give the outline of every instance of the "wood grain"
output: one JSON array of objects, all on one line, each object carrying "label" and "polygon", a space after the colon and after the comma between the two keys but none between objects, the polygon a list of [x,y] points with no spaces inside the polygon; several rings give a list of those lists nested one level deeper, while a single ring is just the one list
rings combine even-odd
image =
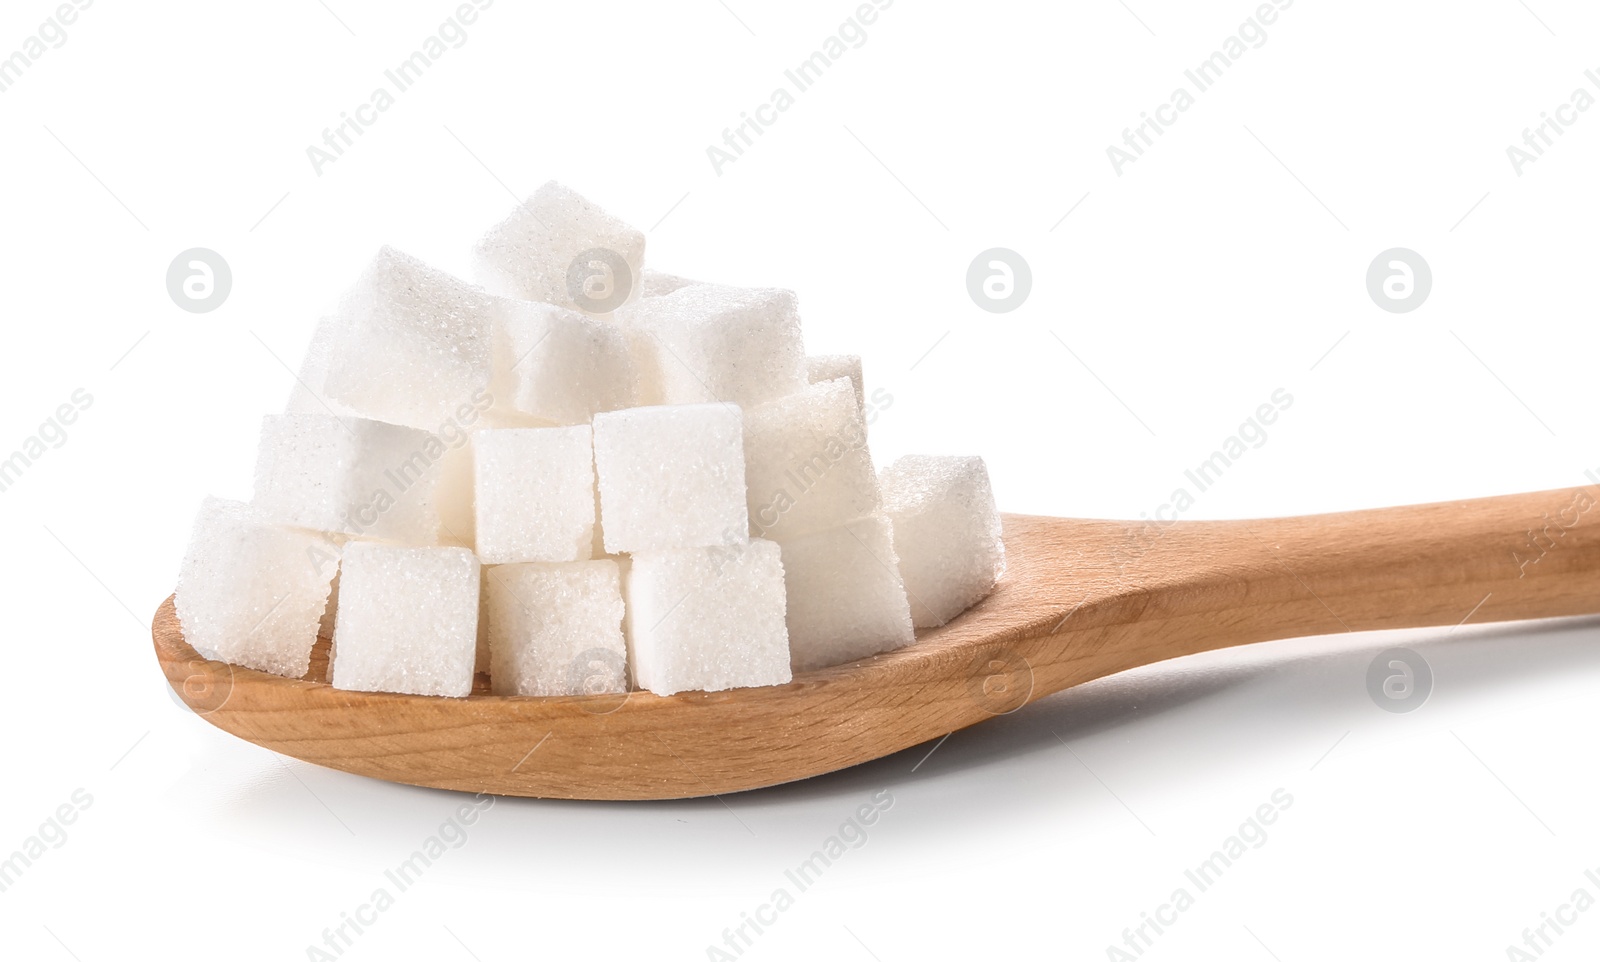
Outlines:
[{"label": "wood grain", "polygon": [[211,724],[277,752],[328,767],[392,781],[471,792],[584,799],[660,799],[720,794],[768,786],[844,768],[928,741],[1065,688],[1134,667],[1212,649],[1304,635],[1586,614],[1600,612],[1600,489],[1580,488],[1448,503],[1260,521],[1178,522],[1159,527],[1112,521],[1004,516],[1008,571],[994,594],[943,628],[921,632],[915,646],[798,677],[789,685],[712,693],[540,698],[475,695],[459,699],[340,691],[325,684],[325,642],[306,679],[294,680],[205,660],[184,642],[170,597],[154,615],[155,652],[173,688]]}]

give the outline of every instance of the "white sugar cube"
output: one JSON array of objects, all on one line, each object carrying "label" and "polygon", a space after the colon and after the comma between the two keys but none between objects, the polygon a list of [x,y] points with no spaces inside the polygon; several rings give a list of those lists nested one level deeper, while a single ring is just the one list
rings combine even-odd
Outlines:
[{"label": "white sugar cube", "polygon": [[628,407],[635,403],[635,374],[627,339],[618,325],[548,304],[501,299],[495,332],[493,394],[497,407],[557,424],[586,424],[597,413]]},{"label": "white sugar cube", "polygon": [[435,497],[440,523],[439,544],[474,548],[476,539],[474,451],[471,442],[472,435],[485,430],[542,426],[551,426],[547,422],[490,407],[491,398],[486,394],[477,406],[467,406],[458,411],[458,419],[441,426],[439,436],[447,449],[438,463],[440,475]]},{"label": "white sugar cube", "polygon": [[620,321],[629,329],[642,386],[656,396],[641,395],[642,404],[691,404],[718,400],[749,406],[797,391],[806,385],[803,342],[796,298],[792,291],[703,284],[685,287],[663,296],[644,299],[626,311]]},{"label": "white sugar cube", "polygon": [[324,382],[325,398],[366,417],[433,431],[462,404],[472,402],[489,389],[491,374],[491,339],[494,302],[486,293],[395,249],[384,247],[346,296],[333,319],[326,353]]},{"label": "white sugar cube", "polygon": [[862,421],[849,380],[840,378],[807,387],[800,392],[746,410],[744,442],[748,509],[753,535],[781,540],[845,523],[878,510],[881,500]]},{"label": "white sugar cube", "polygon": [[294,678],[305,676],[338,565],[339,548],[312,532],[261,522],[246,503],[207,497],[198,514],[180,573],[174,604],[187,642],[207,657]]},{"label": "white sugar cube", "polygon": [[342,565],[331,680],[334,688],[361,691],[383,691],[427,695],[464,696],[470,693],[473,679],[479,609],[480,565],[470,550],[452,547],[405,547],[357,541],[345,547]]},{"label": "white sugar cube", "polygon": [[439,524],[438,544],[471,548],[475,545],[476,520],[475,515],[475,478],[473,470],[473,449],[468,436],[460,444],[447,447],[438,465],[438,481],[435,492],[435,503]]},{"label": "white sugar cube", "polygon": [[911,644],[915,639],[907,596],[897,564],[890,525],[885,517],[874,515],[838,527],[800,536],[781,544],[787,599],[787,622],[793,671],[802,672],[835,665]]},{"label": "white sugar cube", "polygon": [[815,384],[839,378],[847,378],[851,381],[858,408],[864,412],[865,406],[863,371],[861,357],[852,355],[817,355],[806,357],[806,369],[809,383]]},{"label": "white sugar cube", "polygon": [[359,418],[309,414],[266,416],[258,449],[254,504],[265,520],[322,531],[417,544],[435,544],[440,526],[434,498],[440,474],[438,463],[448,449],[437,436],[416,429]]},{"label": "white sugar cube", "polygon": [[641,297],[655,297],[669,294],[684,287],[692,286],[701,282],[647,268],[641,272]]},{"label": "white sugar cube", "polygon": [[724,403],[637,408],[597,415],[593,424],[595,463],[598,477],[604,544],[607,553],[651,551],[742,542],[748,535],[741,414],[738,408]]},{"label": "white sugar cube", "polygon": [[617,562],[605,559],[557,564],[510,564],[485,567],[484,585],[492,692],[501,695],[581,695],[627,691],[626,648],[622,627],[624,608]]},{"label": "white sugar cube", "polygon": [[474,251],[478,280],[492,292],[521,300],[544,302],[591,314],[608,314],[637,297],[645,250],[645,235],[566,187],[551,180],[484,236]]},{"label": "white sugar cube", "polygon": [[480,581],[478,622],[475,642],[474,673],[487,673],[490,668],[489,626],[488,615],[488,577],[494,566],[482,565],[480,560]]},{"label": "white sugar cube", "polygon": [[473,435],[476,502],[476,545],[479,558],[486,564],[581,561],[589,559],[594,535],[595,480],[590,426],[483,430]]},{"label": "white sugar cube", "polygon": [[715,690],[787,683],[792,678],[785,614],[784,572],[777,543],[756,540],[743,544],[634,554],[626,574],[628,656],[640,687],[665,695],[687,690]]},{"label": "white sugar cube", "polygon": [[339,328],[332,318],[323,318],[317,325],[298,372],[284,413],[306,413],[354,416],[355,412],[327,396],[326,385],[327,373]]},{"label": "white sugar cube", "polygon": [[901,457],[882,472],[880,479],[886,512],[892,521],[894,546],[910,602],[913,622],[918,627],[940,626],[990,593],[1005,567],[1000,518],[984,462],[980,457],[911,456]]},{"label": "white sugar cube", "polygon": [[603,527],[601,517],[599,489],[597,477],[593,498],[595,523],[593,530],[593,536],[591,544],[590,558],[597,559],[607,556],[604,542]]}]

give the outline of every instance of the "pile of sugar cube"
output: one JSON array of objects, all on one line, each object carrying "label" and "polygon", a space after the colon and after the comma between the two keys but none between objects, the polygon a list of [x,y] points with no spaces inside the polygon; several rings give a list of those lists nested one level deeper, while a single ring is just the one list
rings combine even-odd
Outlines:
[{"label": "pile of sugar cube", "polygon": [[316,331],[284,413],[264,418],[251,503],[206,499],[183,561],[175,605],[187,641],[205,657],[294,678],[306,677],[318,634],[331,632],[330,683],[339,689],[466,697],[484,672],[494,695],[590,695],[644,689],[658,694],[784,684],[793,676],[911,645],[918,627],[940,626],[991,592],[1005,566],[999,519],[985,466],[979,457],[906,456],[876,474],[866,440],[870,412],[858,356],[806,356],[795,293],[695,282],[644,268],[645,235],[553,181],[488,232],[474,250],[478,287],[385,247]]}]

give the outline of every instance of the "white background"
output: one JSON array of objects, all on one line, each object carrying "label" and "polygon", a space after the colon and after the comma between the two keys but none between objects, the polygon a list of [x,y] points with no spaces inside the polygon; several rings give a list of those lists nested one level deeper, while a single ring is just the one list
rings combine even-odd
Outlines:
[{"label": "white background", "polygon": [[[94,405],[0,500],[8,621],[0,855],[23,843],[78,788],[94,798],[67,835],[0,896],[7,957],[110,961],[144,945],[166,958],[300,959],[448,816],[459,799],[289,762],[218,732],[173,702],[150,652],[148,618],[171,590],[190,520],[202,495],[248,496],[258,417],[281,407],[317,315],[383,242],[460,272],[472,239],[545,179],[560,178],[649,233],[649,263],[694,277],[798,289],[812,353],[855,352],[895,401],[872,428],[879,464],[907,452],[982,453],[1006,511],[1138,518],[1279,387],[1295,404],[1186,517],[1269,516],[1573,486],[1593,467],[1598,108],[1518,176],[1505,151],[1600,68],[1600,10],[1569,0],[1468,0],[1460,3],[1298,2],[1121,177],[1105,154],[1253,12],[1252,2],[897,3],[721,177],[705,153],[851,13],[854,3],[497,4],[320,177],[305,153],[451,14],[452,3],[291,0],[283,4],[94,4],[0,99],[0,257],[5,303],[0,450],[9,454],[79,387]],[[747,959],[1101,958],[1279,787],[1295,799],[1267,836],[1145,952],[1146,959],[1500,959],[1600,865],[1593,815],[1597,623],[1577,622],[1294,640],[1109,678],[902,755],[788,788],[661,805],[502,800],[343,956],[474,960],[590,957],[703,958],[865,799],[888,788],[894,808],[744,953]],[[1363,684],[1373,654],[1399,643],[1431,661],[1437,687],[1422,709],[1399,716],[1376,709]],[[1032,297],[1010,315],[977,310],[963,280],[975,253],[997,245],[1019,251],[1033,266]],[[235,274],[231,298],[209,315],[180,312],[164,288],[173,256],[197,245],[222,252]],[[1395,245],[1416,249],[1433,266],[1433,294],[1412,314],[1379,311],[1364,289],[1368,262]],[[0,10],[0,57],[20,48],[54,5],[18,0]],[[1600,911],[1590,910],[1545,952],[1548,959],[1590,958],[1600,945]]]}]

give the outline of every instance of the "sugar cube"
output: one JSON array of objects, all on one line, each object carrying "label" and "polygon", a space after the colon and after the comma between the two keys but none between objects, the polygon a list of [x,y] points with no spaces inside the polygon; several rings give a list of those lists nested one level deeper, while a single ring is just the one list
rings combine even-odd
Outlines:
[{"label": "sugar cube", "polygon": [[690,279],[654,270],[647,267],[641,271],[641,297],[656,297],[671,293],[682,288],[700,283]]},{"label": "sugar cube", "polygon": [[907,596],[894,553],[890,524],[879,514],[781,542],[787,601],[787,619],[792,669],[799,673],[851,661],[913,643],[915,639]]},{"label": "sugar cube", "polygon": [[595,488],[591,427],[585,426],[482,430],[473,435],[476,502],[476,548],[484,564],[579,561],[589,559],[593,540]]},{"label": "sugar cube", "polygon": [[748,409],[745,414],[744,443],[748,511],[753,535],[778,540],[839,525],[877,510],[881,501],[864,428],[849,381],[841,378],[809,386],[800,392]]},{"label": "sugar cube", "polygon": [[474,673],[487,673],[490,669],[489,625],[488,616],[488,577],[494,566],[483,565],[480,560],[480,580],[478,620],[475,641]]},{"label": "sugar cube", "polygon": [[485,567],[484,585],[493,693],[503,695],[581,695],[628,691],[625,642],[622,630],[624,606],[617,562],[604,559],[565,563],[506,564]]},{"label": "sugar cube", "polygon": [[720,400],[748,406],[798,391],[806,385],[803,342],[796,298],[792,291],[703,284],[685,287],[666,295],[644,299],[624,312],[620,320],[629,330],[641,382],[657,396],[641,395],[641,404],[688,404]]},{"label": "sugar cube", "polygon": [[308,413],[352,416],[356,413],[344,405],[329,398],[326,391],[327,372],[339,327],[332,318],[324,318],[317,324],[298,373],[284,413]]},{"label": "sugar cube", "polygon": [[199,510],[181,570],[174,604],[187,642],[204,656],[293,678],[304,677],[338,565],[339,549],[312,532],[261,522],[248,504],[208,497]]},{"label": "sugar cube", "polygon": [[471,550],[453,547],[409,547],[355,541],[344,548],[331,683],[336,688],[360,691],[383,691],[425,695],[464,696],[471,693],[479,611],[480,567]]},{"label": "sugar cube", "polygon": [[[631,635],[631,605],[627,595],[629,574],[632,566],[632,555],[621,554],[614,556],[607,556],[604,560],[612,560],[617,564],[621,589],[624,602],[622,627],[625,643]],[[635,662],[632,656],[630,647],[625,659],[626,663],[628,687],[633,690],[637,690],[641,687],[638,682]]]},{"label": "sugar cube", "polygon": [[862,362],[860,356],[848,355],[817,355],[806,357],[806,369],[809,383],[815,384],[843,377],[850,379],[854,392],[858,409],[865,411],[864,384]]},{"label": "sugar cube", "polygon": [[491,377],[491,339],[494,302],[486,293],[399,251],[384,246],[342,302],[327,340],[324,383],[326,398],[368,418],[429,430],[450,419],[461,404],[472,402],[488,390]]},{"label": "sugar cube", "polygon": [[713,690],[788,683],[792,676],[785,613],[784,572],[777,543],[755,540],[741,544],[640,553],[632,556],[626,575],[627,635],[630,661],[639,686],[662,695],[688,690]]},{"label": "sugar cube", "polygon": [[473,448],[468,438],[464,443],[447,447],[438,464],[438,480],[435,492],[435,505],[439,523],[438,544],[474,548],[476,533],[475,502],[475,478],[473,470]]},{"label": "sugar cube", "polygon": [[441,426],[439,436],[446,446],[445,455],[438,461],[439,479],[434,498],[440,521],[439,544],[473,548],[476,538],[474,452],[470,440],[472,435],[482,430],[550,426],[549,422],[488,406],[492,399],[485,395],[480,406],[466,406],[459,413],[458,419]]},{"label": "sugar cube", "polygon": [[599,487],[604,546],[608,553],[651,551],[742,542],[748,535],[741,414],[738,408],[724,403],[636,408],[600,414],[594,418],[594,454]]},{"label": "sugar cube", "polygon": [[608,314],[637,297],[645,249],[645,236],[565,186],[552,181],[545,184],[483,238],[474,251],[478,280],[492,292],[521,300],[543,302],[591,314]]},{"label": "sugar cube", "polygon": [[441,470],[436,466],[447,450],[441,439],[424,431],[360,418],[310,414],[290,414],[265,417],[257,457],[254,504],[265,520],[317,530],[420,544],[435,544],[441,524],[433,501]]},{"label": "sugar cube", "polygon": [[915,627],[940,626],[991,592],[1005,568],[1000,518],[984,462],[978,457],[909,456],[901,457],[883,471],[880,478],[886,513],[892,522],[894,548],[910,602]]},{"label": "sugar cube", "polygon": [[603,527],[601,519],[598,479],[594,488],[593,500],[595,521],[591,543],[590,558],[597,559],[607,555],[604,544]]},{"label": "sugar cube", "polygon": [[495,328],[493,394],[496,406],[556,424],[587,424],[596,413],[634,405],[635,375],[628,342],[620,326],[548,304],[501,299]]}]

